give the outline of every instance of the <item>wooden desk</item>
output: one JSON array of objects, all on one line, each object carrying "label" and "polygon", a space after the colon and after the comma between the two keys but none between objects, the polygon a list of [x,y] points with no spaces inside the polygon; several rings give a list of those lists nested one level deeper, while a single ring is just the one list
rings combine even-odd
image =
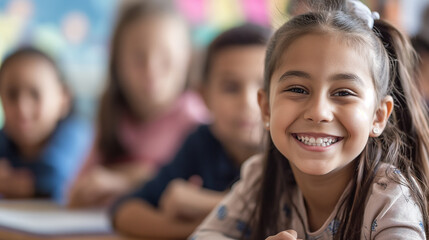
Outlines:
[{"label": "wooden desk", "polygon": [[90,236],[86,235],[64,236],[41,236],[26,234],[4,229],[0,229],[0,239],[5,240],[50,240],[48,239],[57,240],[149,240],[151,239],[132,238],[118,235],[114,234],[110,235],[94,235]]},{"label": "wooden desk", "polygon": [[[38,200],[8,201],[0,200],[0,240],[43,240],[47,239],[64,240],[151,240],[149,239],[140,239],[121,236],[113,232],[108,221],[106,210],[70,210],[49,201]],[[82,232],[78,229],[83,229]]]}]

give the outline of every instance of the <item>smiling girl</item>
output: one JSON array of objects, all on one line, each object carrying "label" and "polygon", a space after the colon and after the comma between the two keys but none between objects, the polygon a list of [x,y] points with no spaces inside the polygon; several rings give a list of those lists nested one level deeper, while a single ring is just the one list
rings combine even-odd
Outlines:
[{"label": "smiling girl", "polygon": [[90,148],[93,133],[90,124],[78,117],[73,110],[73,100],[69,90],[55,61],[47,54],[37,49],[30,47],[23,47],[16,50],[5,58],[0,68],[0,96],[5,117],[5,125],[0,131],[0,196],[6,198],[23,198],[48,197],[59,203],[63,203],[68,187],[80,168]]},{"label": "smiling girl", "polygon": [[193,239],[417,239],[425,239],[428,234],[427,204],[428,148],[429,131],[424,102],[413,83],[413,67],[415,55],[407,39],[391,25],[375,18],[368,8],[359,1],[326,1],[324,7],[329,10],[309,13],[295,17],[278,29],[268,46],[265,64],[265,87],[257,94],[264,122],[270,137],[265,157],[257,156],[248,161],[243,168],[241,181],[236,184],[231,192],[209,216],[194,235]]}]

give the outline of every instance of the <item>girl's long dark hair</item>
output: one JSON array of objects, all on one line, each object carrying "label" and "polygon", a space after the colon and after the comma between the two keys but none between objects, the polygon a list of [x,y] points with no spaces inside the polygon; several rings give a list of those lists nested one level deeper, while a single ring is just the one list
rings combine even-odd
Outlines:
[{"label": "girl's long dark hair", "polygon": [[[352,179],[352,187],[349,194],[340,205],[339,211],[336,217],[341,223],[334,239],[361,239],[361,232],[366,202],[376,174],[381,163],[388,163],[401,171],[403,178],[400,179],[387,170],[386,174],[391,180],[408,187],[413,198],[422,212],[425,232],[428,237],[428,185],[429,167],[428,163],[429,137],[429,128],[426,105],[415,84],[416,76],[414,65],[418,59],[407,38],[393,26],[382,20],[376,20],[374,26],[371,30],[363,20],[348,12],[342,1],[329,1],[335,4],[328,6],[330,11],[322,11],[301,15],[292,19],[279,28],[268,45],[265,63],[265,91],[269,94],[270,79],[279,62],[281,55],[292,42],[303,35],[311,33],[334,34],[341,37],[351,46],[366,54],[374,83],[378,102],[388,95],[393,97],[395,106],[392,114],[382,135],[376,138],[370,138],[362,153],[355,159],[355,173]],[[284,198],[292,206],[291,195],[296,186],[288,160],[279,152],[269,137],[263,173],[257,194],[256,205],[249,224],[253,232],[250,239],[258,240],[274,235],[283,230],[285,226],[278,226],[281,212],[280,200]]]}]

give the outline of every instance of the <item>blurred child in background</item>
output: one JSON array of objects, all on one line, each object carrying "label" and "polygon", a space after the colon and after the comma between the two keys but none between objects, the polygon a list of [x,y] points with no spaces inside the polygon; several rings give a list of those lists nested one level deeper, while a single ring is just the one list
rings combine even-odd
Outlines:
[{"label": "blurred child in background", "polygon": [[54,61],[46,54],[33,48],[21,48],[6,58],[0,68],[0,95],[3,106],[5,118],[5,124],[0,133],[0,193],[3,198],[15,198],[50,197],[61,202],[68,185],[79,169],[91,145],[92,137],[92,130],[87,123],[72,116],[71,112],[72,106],[72,100],[70,94]]},{"label": "blurred child in background", "polygon": [[238,179],[240,165],[249,157],[259,152],[262,135],[262,127],[257,102],[257,90],[262,87],[263,79],[263,66],[265,47],[271,31],[259,26],[248,24],[228,30],[216,38],[209,47],[205,64],[203,77],[202,92],[207,105],[212,114],[213,122],[209,125],[202,125],[194,132],[187,139],[172,162],[163,168],[155,178],[144,185],[140,189],[117,202],[112,210],[112,220],[117,230],[124,233],[138,236],[164,238],[186,238],[221,199],[234,181]]},{"label": "blurred child in background", "polygon": [[199,124],[206,121],[207,115],[204,104],[197,94],[185,90],[190,56],[190,44],[186,24],[176,12],[173,4],[166,0],[147,0],[133,2],[124,9],[113,35],[107,88],[102,97],[97,121],[98,132],[91,156],[71,191],[69,195],[69,206],[78,207],[97,205],[106,205],[116,197],[128,191],[137,185],[147,180],[172,158],[188,134]]},{"label": "blurred child in background", "polygon": [[412,40],[413,45],[420,58],[419,64],[417,67],[419,74],[419,82],[423,95],[426,99],[426,103],[429,104],[429,7],[427,7],[424,13],[420,29],[418,33]]}]

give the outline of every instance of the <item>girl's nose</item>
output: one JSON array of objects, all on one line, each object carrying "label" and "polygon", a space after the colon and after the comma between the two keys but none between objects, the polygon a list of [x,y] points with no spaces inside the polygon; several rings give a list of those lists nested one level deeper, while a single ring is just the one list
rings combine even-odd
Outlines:
[{"label": "girl's nose", "polygon": [[314,95],[307,105],[304,114],[304,119],[307,120],[312,121],[316,123],[330,122],[333,120],[333,116],[332,107],[328,98],[327,97]]}]

